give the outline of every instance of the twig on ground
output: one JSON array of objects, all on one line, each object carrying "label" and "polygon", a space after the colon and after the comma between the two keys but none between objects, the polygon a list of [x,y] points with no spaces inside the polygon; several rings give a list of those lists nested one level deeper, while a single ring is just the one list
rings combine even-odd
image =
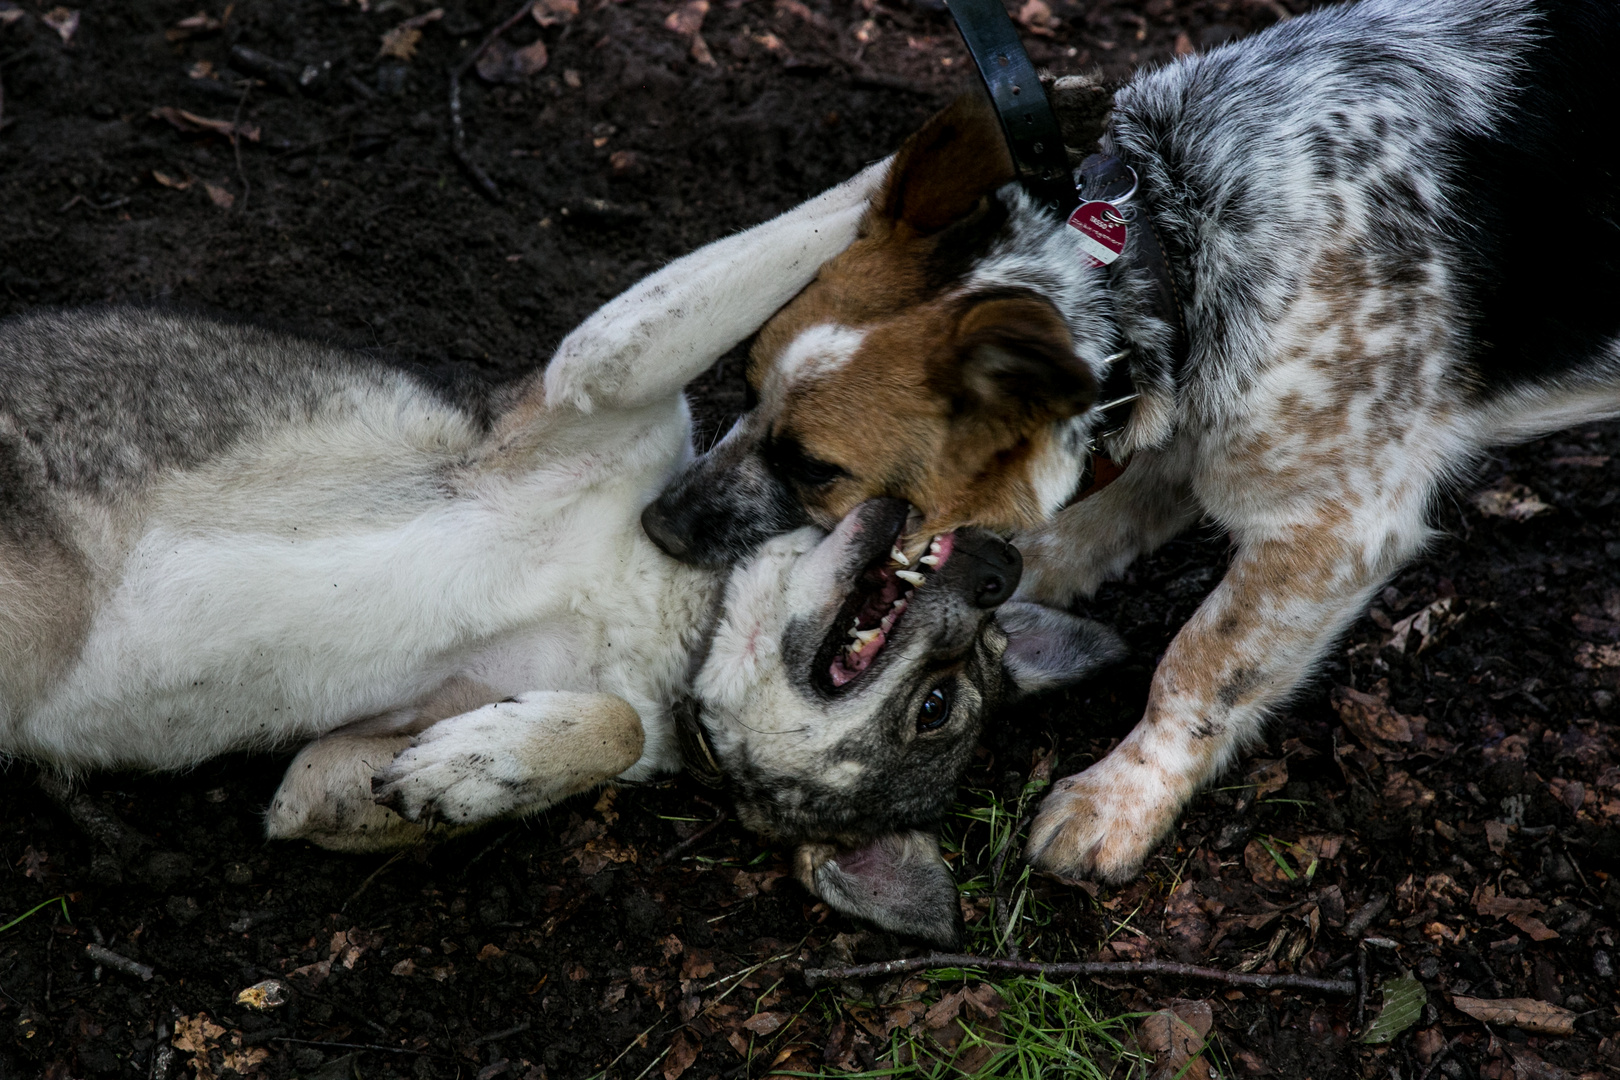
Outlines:
[{"label": "twig on ground", "polygon": [[651,867],[656,868],[681,858],[695,849],[710,835],[729,820],[729,812],[721,808],[719,815],[692,835],[666,851],[655,860]]},{"label": "twig on ground", "polygon": [[812,988],[832,981],[884,976],[944,968],[971,968],[1000,973],[1065,977],[1079,976],[1101,978],[1154,975],[1203,980],[1258,989],[1292,989],[1347,996],[1355,993],[1355,981],[1288,974],[1267,974],[1235,972],[1165,961],[1041,963],[958,954],[931,954],[927,956],[837,968],[806,969],[803,976]]},{"label": "twig on ground", "polygon": [[246,176],[241,156],[241,117],[252,86],[252,79],[245,79],[242,84],[243,88],[233,116],[231,138],[237,174],[242,187],[241,203],[236,207],[238,214],[245,214],[251,189],[251,185]]},{"label": "twig on ground", "polygon": [[155,976],[154,968],[123,956],[97,943],[88,943],[85,947],[85,954],[98,964],[138,978],[143,981],[151,981]]},{"label": "twig on ground", "polygon": [[479,1046],[515,1035],[529,1030],[531,1024],[525,1021],[511,1027],[482,1036],[473,1041],[472,1045]]},{"label": "twig on ground", "polygon": [[277,1036],[267,1041],[336,1049],[365,1050],[382,1052],[410,1054],[450,1061],[448,1057],[417,1049],[405,1047],[392,1047],[375,1044],[354,1044],[350,1043],[307,1040],[282,1036]]},{"label": "twig on ground", "polygon": [[1356,1029],[1359,1033],[1364,1028],[1368,981],[1367,946],[1363,943],[1357,943],[1357,963],[1355,973],[1356,999]]},{"label": "twig on ground", "polygon": [[381,874],[406,854],[408,849],[402,849],[392,855],[373,871],[345,901],[340,908],[340,914],[345,913],[349,905],[365,893],[368,889]]},{"label": "twig on ground", "polygon": [[1389,898],[1384,895],[1378,895],[1367,901],[1356,913],[1344,927],[1344,935],[1351,939],[1358,939],[1370,926],[1372,922],[1386,907]]},{"label": "twig on ground", "polygon": [[493,202],[499,203],[504,199],[498,187],[483,168],[471,159],[466,150],[466,139],[461,110],[461,79],[471,69],[498,38],[530,13],[535,0],[527,0],[514,14],[495,27],[450,73],[449,104],[452,132],[451,151],[457,162],[471,177],[485,196]]},{"label": "twig on ground", "polygon": [[70,782],[54,774],[44,773],[37,777],[37,785],[50,799],[61,807],[78,827],[119,859],[127,860],[144,848],[155,846],[151,840],[136,832],[116,817],[97,804],[81,790],[76,789]]},{"label": "twig on ground", "polygon": [[1419,1080],[1428,1080],[1450,1054],[1453,1048],[1454,1042],[1448,1039],[1438,1052],[1434,1055],[1429,1064],[1419,1076]]}]

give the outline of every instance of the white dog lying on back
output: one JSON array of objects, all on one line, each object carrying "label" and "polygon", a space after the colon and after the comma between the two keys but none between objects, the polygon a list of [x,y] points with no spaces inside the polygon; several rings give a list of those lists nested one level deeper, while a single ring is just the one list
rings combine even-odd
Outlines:
[{"label": "white dog lying on back", "polygon": [[177,769],[226,752],[306,742],[268,810],[267,832],[353,850],[414,841],[430,823],[465,824],[536,810],[616,776],[634,780],[680,766],[676,717],[694,697],[702,726],[687,725],[700,759],[725,765],[750,828],[805,847],[805,883],[842,909],[946,943],[960,923],[949,875],[925,830],[943,815],[987,709],[1003,696],[1008,669],[1024,687],[1069,680],[1109,656],[1112,640],[1087,623],[1019,604],[1002,611],[1013,645],[991,614],[1017,583],[1017,552],[972,529],[941,539],[952,553],[908,591],[887,562],[907,507],[890,499],[863,504],[828,537],[809,529],[778,538],[730,573],[681,566],[645,539],[638,515],[692,453],[683,386],[784,304],[851,240],[884,165],[787,214],[673,263],[602,309],[564,342],[548,372],[484,396],[456,395],[376,361],[251,329],[188,317],[119,309],[38,314],[0,324],[0,751],[67,772],[96,768]]}]

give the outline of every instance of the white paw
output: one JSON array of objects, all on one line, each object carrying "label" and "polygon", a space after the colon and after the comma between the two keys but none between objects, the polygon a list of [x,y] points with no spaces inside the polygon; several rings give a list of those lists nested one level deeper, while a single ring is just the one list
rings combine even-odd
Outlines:
[{"label": "white paw", "polygon": [[501,753],[502,728],[508,721],[501,709],[511,712],[516,703],[503,703],[485,707],[465,715],[433,725],[373,777],[372,794],[375,800],[410,821],[468,824],[490,820],[514,812],[533,801],[525,797],[526,779],[510,755]]},{"label": "white paw", "polygon": [[1128,742],[1085,772],[1060,780],[1043,802],[1031,829],[1025,857],[1036,867],[1065,878],[1095,878],[1114,883],[1129,881],[1173,825],[1193,786],[1147,761],[1129,760],[1139,755]]},{"label": "white paw", "polygon": [[432,725],[375,776],[371,785],[374,799],[411,821],[472,824],[514,814],[536,811],[608,780],[633,765],[642,751],[640,719],[628,704],[605,696],[539,692],[483,707]]}]

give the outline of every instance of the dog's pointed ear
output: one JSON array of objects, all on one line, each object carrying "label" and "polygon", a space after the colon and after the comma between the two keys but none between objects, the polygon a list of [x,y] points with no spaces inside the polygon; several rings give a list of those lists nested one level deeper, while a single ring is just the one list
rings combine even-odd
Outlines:
[{"label": "dog's pointed ear", "polygon": [[1016,177],[1014,166],[993,106],[983,92],[963,95],[908,138],[896,154],[882,198],[875,203],[883,215],[896,222],[903,222],[924,235],[942,229],[968,214],[983,197]]},{"label": "dog's pointed ear", "polygon": [[1119,635],[1102,624],[1042,605],[1012,600],[996,611],[996,621],[1009,640],[1002,662],[1009,683],[1021,696],[1057,688],[1080,681],[1100,669],[1124,658],[1128,650]]},{"label": "dog's pointed ear", "polygon": [[996,412],[1037,413],[1044,418],[1062,419],[1082,413],[1096,401],[1098,383],[1087,365],[1075,355],[1068,327],[1052,304],[1036,297],[992,297],[974,302],[962,314],[955,329],[954,376],[959,382],[958,395],[971,406]]},{"label": "dog's pointed ear", "polygon": [[838,849],[828,845],[803,845],[796,854],[796,875],[805,888],[839,912],[868,921],[885,930],[917,938],[944,949],[960,948],[964,927],[955,880],[944,861],[936,837],[923,832],[909,831],[884,836],[860,848]]}]

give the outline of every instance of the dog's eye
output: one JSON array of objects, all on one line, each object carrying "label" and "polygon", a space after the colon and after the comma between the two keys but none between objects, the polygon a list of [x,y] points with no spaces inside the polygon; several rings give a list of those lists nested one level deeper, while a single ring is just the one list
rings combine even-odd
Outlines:
[{"label": "dog's eye", "polygon": [[936,730],[944,725],[950,717],[952,706],[952,695],[947,687],[937,687],[930,692],[919,708],[917,716],[917,731],[924,732]]},{"label": "dog's eye", "polygon": [[766,451],[768,460],[781,476],[794,483],[814,487],[823,485],[848,475],[845,469],[838,465],[809,455],[795,437],[778,437],[771,439]]}]

